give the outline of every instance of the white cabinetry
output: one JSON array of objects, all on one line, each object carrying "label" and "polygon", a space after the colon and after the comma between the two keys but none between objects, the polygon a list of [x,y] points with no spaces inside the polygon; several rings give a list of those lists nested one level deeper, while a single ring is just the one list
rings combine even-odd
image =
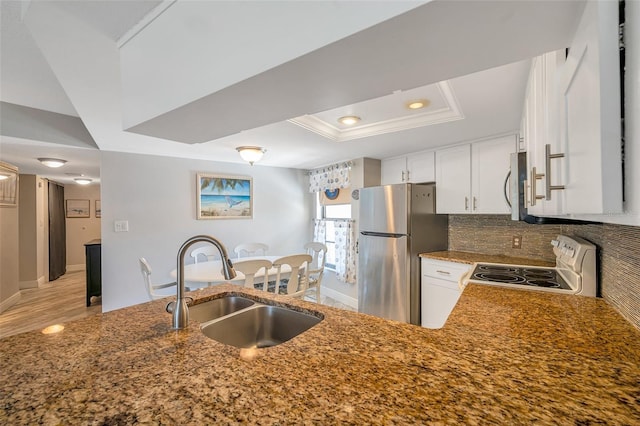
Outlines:
[{"label": "white cabinetry", "polygon": [[618,52],[618,2],[588,2],[565,61],[565,51],[553,52],[534,58],[528,84],[521,131],[526,143],[529,177],[527,184],[529,213],[536,215],[569,215],[618,213],[622,211],[622,180],[619,65]]},{"label": "white cabinetry", "polygon": [[467,213],[484,214],[508,214],[510,210],[504,196],[504,189],[505,179],[510,169],[510,154],[516,151],[516,135],[510,135],[503,137],[470,143],[436,151],[436,180],[437,196],[436,208],[438,213],[445,214]]},{"label": "white cabinetry", "polygon": [[570,214],[593,213],[618,213],[622,211],[622,191],[620,89],[618,32],[618,2],[587,2],[566,62],[561,70],[560,93],[567,114],[561,117],[561,133],[566,139],[566,150],[567,168],[565,188],[565,212]]},{"label": "white cabinetry", "polygon": [[428,328],[442,328],[458,300],[462,291],[459,286],[458,282],[461,276],[469,270],[471,265],[425,258],[421,259],[421,326]]},{"label": "white cabinetry", "polygon": [[416,153],[405,157],[386,159],[381,162],[381,182],[383,185],[401,183],[422,183],[435,181],[435,154],[433,151]]}]

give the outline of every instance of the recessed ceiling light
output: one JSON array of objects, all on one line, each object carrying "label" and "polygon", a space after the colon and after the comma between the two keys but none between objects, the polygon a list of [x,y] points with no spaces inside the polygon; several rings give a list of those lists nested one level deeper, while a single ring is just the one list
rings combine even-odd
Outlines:
[{"label": "recessed ceiling light", "polygon": [[53,158],[38,158],[38,162],[39,161],[47,167],[56,168],[63,166],[66,162],[66,160],[59,159]]},{"label": "recessed ceiling light", "polygon": [[338,122],[344,125],[353,125],[361,120],[360,117],[354,116],[343,116],[338,119]]},{"label": "recessed ceiling light", "polygon": [[91,183],[92,181],[92,179],[86,178],[74,178],[75,182],[81,185],[87,185]]},{"label": "recessed ceiling light", "polygon": [[419,100],[414,100],[410,101],[406,104],[407,108],[412,109],[420,109],[425,107],[429,105],[430,102],[426,99],[417,99]]}]

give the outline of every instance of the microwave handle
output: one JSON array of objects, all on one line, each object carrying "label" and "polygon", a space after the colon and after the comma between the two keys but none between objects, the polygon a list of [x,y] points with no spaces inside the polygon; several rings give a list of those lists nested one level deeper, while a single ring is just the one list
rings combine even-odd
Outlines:
[{"label": "microwave handle", "polygon": [[504,181],[503,190],[504,197],[507,204],[511,209],[512,206],[511,201],[509,198],[509,183],[511,175],[511,171],[510,169],[507,173]]}]

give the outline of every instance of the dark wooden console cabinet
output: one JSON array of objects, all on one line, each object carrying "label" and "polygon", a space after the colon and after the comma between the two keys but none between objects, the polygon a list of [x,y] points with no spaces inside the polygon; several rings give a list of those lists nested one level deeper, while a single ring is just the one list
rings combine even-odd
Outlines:
[{"label": "dark wooden console cabinet", "polygon": [[91,296],[101,296],[101,239],[96,239],[85,244],[86,262],[86,305],[91,306]]}]

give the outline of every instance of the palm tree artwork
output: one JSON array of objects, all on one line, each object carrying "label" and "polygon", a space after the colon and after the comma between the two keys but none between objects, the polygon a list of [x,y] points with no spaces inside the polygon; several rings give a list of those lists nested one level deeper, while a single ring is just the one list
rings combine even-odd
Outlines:
[{"label": "palm tree artwork", "polygon": [[198,174],[198,219],[231,218],[252,218],[252,179],[249,177],[231,176],[225,176],[202,174]]}]

